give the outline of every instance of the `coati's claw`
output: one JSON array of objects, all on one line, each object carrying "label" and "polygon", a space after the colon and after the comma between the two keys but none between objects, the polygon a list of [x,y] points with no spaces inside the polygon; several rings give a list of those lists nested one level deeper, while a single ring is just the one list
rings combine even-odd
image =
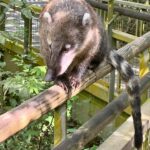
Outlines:
[{"label": "coati's claw", "polygon": [[77,78],[73,76],[71,76],[69,77],[70,83],[72,88],[77,89],[75,88],[79,87],[80,83],[80,80]]},{"label": "coati's claw", "polygon": [[45,76],[45,79],[43,79],[47,82],[53,81],[52,80],[51,75],[47,73]]},{"label": "coati's claw", "polygon": [[72,88],[71,89],[71,85],[67,76],[64,74],[64,75],[57,77],[56,81],[55,79],[55,84],[56,84],[63,88],[66,92],[68,95],[70,93]]},{"label": "coati's claw", "polygon": [[63,81],[59,80],[58,81],[57,79],[56,84],[65,90],[67,94],[69,91],[69,90],[67,86]]},{"label": "coati's claw", "polygon": [[53,75],[53,71],[52,70],[48,68],[45,75],[45,81],[48,82],[55,80],[54,79]]}]

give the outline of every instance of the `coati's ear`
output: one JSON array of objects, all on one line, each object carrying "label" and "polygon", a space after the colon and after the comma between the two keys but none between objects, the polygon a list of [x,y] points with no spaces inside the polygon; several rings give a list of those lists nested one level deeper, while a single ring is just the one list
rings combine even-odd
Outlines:
[{"label": "coati's ear", "polygon": [[50,13],[46,11],[47,12],[45,12],[42,14],[42,18],[50,24],[52,22],[52,18]]},{"label": "coati's ear", "polygon": [[82,24],[83,26],[90,25],[92,23],[92,19],[90,14],[88,13],[84,13],[82,20]]}]

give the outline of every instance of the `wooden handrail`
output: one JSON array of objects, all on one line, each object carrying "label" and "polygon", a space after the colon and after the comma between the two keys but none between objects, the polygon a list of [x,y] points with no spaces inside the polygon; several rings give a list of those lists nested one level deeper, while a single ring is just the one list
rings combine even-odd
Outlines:
[{"label": "wooden handrail", "polygon": [[[121,15],[127,16],[133,18],[142,20],[146,21],[150,21],[150,15],[147,13],[143,13],[135,11],[131,10],[133,9],[122,8],[124,7],[115,6],[114,10],[120,14]],[[96,8],[102,9],[103,10],[107,10],[108,6],[108,5],[101,2],[98,2],[94,0],[85,0],[90,4],[92,4],[90,5]],[[41,12],[41,8],[37,6],[33,5],[30,6],[30,7],[33,11],[35,13],[39,13]],[[8,4],[10,0],[3,0],[1,1]],[[18,7],[15,9],[19,10],[20,8]]]},{"label": "wooden handrail", "polygon": [[[147,13],[143,13],[136,11],[135,11],[131,9],[126,8],[117,6],[115,6],[114,9],[114,11],[120,14],[121,15],[127,16],[133,18],[145,21],[150,21],[150,15]],[[108,9],[108,5],[101,2],[98,2],[94,0],[86,0],[90,5],[94,7],[99,9],[106,10]]]}]

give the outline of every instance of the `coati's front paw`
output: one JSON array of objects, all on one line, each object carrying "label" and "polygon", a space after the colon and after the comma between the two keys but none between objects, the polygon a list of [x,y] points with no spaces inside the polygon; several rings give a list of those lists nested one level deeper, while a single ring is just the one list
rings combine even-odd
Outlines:
[{"label": "coati's front paw", "polygon": [[64,82],[60,80],[56,80],[55,83],[66,91],[67,94],[69,91],[68,87],[67,86]]},{"label": "coati's front paw", "polygon": [[74,76],[70,76],[69,78],[71,86],[71,87],[76,89],[78,86],[79,88],[79,86],[81,82],[81,80]]},{"label": "coati's front paw", "polygon": [[64,89],[68,95],[70,93],[72,88],[71,87],[70,81],[69,80],[67,76],[65,75],[61,75],[63,76],[59,76],[55,81],[55,85],[56,84]]}]

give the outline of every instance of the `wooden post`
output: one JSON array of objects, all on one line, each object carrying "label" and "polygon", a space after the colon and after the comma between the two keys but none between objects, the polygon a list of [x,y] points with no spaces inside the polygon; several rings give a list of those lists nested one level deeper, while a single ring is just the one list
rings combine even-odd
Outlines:
[{"label": "wooden post", "polygon": [[[139,59],[140,63],[140,69],[139,76],[142,77],[148,72],[150,71],[149,66],[150,52],[149,54],[148,48],[147,50],[143,52],[140,56],[140,61]],[[139,21],[139,26],[138,30],[139,32],[139,36],[141,36],[144,32],[144,24],[142,20]],[[149,91],[146,90],[142,95],[141,97],[142,101],[146,101],[144,100],[148,98],[147,97],[148,93],[147,92]],[[146,1],[145,6],[147,3]],[[142,12],[142,10],[139,11]]]},{"label": "wooden post", "polygon": [[[6,16],[5,12],[4,12],[6,8],[2,6],[0,6],[0,12],[1,16],[0,21],[0,31],[5,31],[5,20]],[[2,88],[2,84],[0,84],[0,99],[2,99],[3,92]],[[3,58],[1,54],[1,49],[0,51],[0,62],[3,62]],[[1,81],[1,76],[0,78],[0,83]],[[0,106],[1,108],[1,104]],[[1,112],[0,111],[0,113],[1,113]]]},{"label": "wooden post", "polygon": [[[107,29],[109,37],[108,35],[109,38],[110,46],[113,50],[113,46],[112,31],[112,21],[110,24],[110,22],[113,18],[113,14],[114,4],[114,0],[109,0],[108,5],[108,9],[107,24]],[[113,70],[110,75],[110,79],[109,94],[109,102],[111,102],[112,101],[114,97],[115,83],[115,70]]]},{"label": "wooden post", "polygon": [[66,124],[67,118],[66,120],[67,116],[67,106],[65,102],[64,104],[55,109],[54,114],[54,147],[61,143],[64,139],[65,140],[67,134],[66,131]]}]

